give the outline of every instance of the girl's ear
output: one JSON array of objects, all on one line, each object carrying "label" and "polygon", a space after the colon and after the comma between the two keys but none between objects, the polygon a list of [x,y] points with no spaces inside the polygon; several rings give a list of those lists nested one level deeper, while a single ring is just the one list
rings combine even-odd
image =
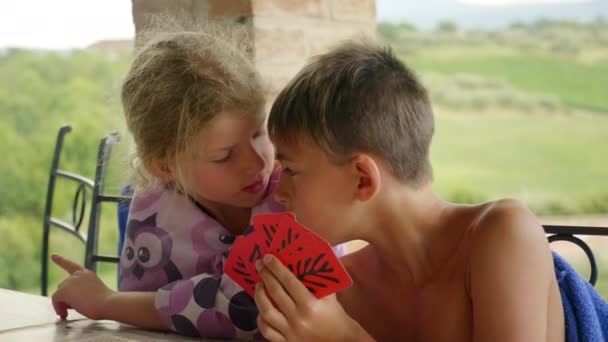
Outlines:
[{"label": "girl's ear", "polygon": [[380,172],[376,161],[370,156],[366,154],[358,154],[351,159],[351,166],[356,178],[355,180],[356,184],[355,195],[356,200],[367,201],[373,198],[379,192],[381,178],[380,177]]},{"label": "girl's ear", "polygon": [[163,159],[164,160],[156,160],[145,163],[146,169],[154,176],[166,182],[175,181],[175,173],[172,166],[168,161]]}]

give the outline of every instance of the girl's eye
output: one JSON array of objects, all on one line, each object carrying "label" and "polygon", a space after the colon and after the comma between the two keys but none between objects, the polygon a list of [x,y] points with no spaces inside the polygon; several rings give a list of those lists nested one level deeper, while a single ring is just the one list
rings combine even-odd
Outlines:
[{"label": "girl's eye", "polygon": [[218,163],[222,163],[228,161],[232,155],[232,151],[230,151],[226,156],[220,159],[215,160],[212,162]]}]

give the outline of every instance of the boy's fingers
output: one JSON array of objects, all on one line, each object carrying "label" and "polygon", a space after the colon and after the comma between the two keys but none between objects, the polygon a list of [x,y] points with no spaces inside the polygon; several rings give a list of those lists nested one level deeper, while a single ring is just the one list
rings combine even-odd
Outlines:
[{"label": "boy's fingers", "polygon": [[271,300],[266,292],[264,285],[262,283],[258,283],[256,287],[254,295],[254,299],[258,308],[258,317],[261,317],[265,322],[276,330],[280,331],[286,328],[288,324],[286,317],[277,309],[276,309]]},{"label": "boy's fingers", "polygon": [[51,255],[51,259],[55,264],[59,266],[70,274],[76,273],[75,272],[84,269],[81,266],[71,261],[56,254]]},{"label": "boy's fingers", "polygon": [[270,254],[266,254],[263,258],[263,265],[269,269],[296,304],[296,305],[306,303],[313,297],[305,286],[300,282],[296,276],[275,257]]},{"label": "boy's fingers", "polygon": [[[261,268],[258,272],[258,274],[262,280],[260,287],[267,291],[266,296],[272,309],[276,306],[289,320],[293,316],[296,309],[295,302],[286,291],[269,269],[265,268]],[[256,295],[258,291],[256,287]],[[262,312],[261,307],[259,312]],[[274,307],[272,303],[276,304]],[[262,291],[263,294],[266,291]],[[274,302],[270,301],[274,300]]]},{"label": "boy's fingers", "polygon": [[258,316],[257,321],[258,329],[265,339],[271,342],[279,342],[286,341],[285,337],[279,332],[268,324],[261,316]]}]

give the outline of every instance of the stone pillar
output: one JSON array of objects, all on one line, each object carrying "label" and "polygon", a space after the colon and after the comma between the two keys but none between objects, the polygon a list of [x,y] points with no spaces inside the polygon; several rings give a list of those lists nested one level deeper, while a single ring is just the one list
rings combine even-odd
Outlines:
[{"label": "stone pillar", "polygon": [[252,33],[253,58],[257,68],[270,85],[269,96],[271,100],[304,64],[309,57],[323,52],[339,41],[356,37],[375,37],[376,9],[375,0],[133,0],[133,16],[137,34],[143,26],[146,14],[157,13],[178,13],[192,15],[192,19],[201,20],[219,20],[236,25],[245,25]]}]

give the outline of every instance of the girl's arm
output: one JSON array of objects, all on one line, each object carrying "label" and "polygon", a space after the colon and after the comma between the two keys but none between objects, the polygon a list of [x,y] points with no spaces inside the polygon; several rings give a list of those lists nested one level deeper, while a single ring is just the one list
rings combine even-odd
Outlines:
[{"label": "girl's arm", "polygon": [[68,272],[70,276],[59,285],[58,290],[52,295],[52,303],[57,314],[63,319],[67,318],[67,309],[73,309],[93,320],[105,319],[112,320],[144,328],[159,330],[169,330],[165,323],[161,320],[155,307],[155,292],[117,292],[110,289],[104,284],[94,272],[84,269],[79,265],[58,255],[52,255],[52,261]]},{"label": "girl's arm", "polygon": [[258,311],[254,301],[244,290],[225,275],[200,274],[192,278],[173,282],[154,292],[116,292],[106,287],[96,274],[60,256],[54,255],[52,260],[71,275],[62,282],[53,296],[53,305],[56,312],[62,319],[67,318],[67,309],[73,309],[93,320],[107,319],[150,329],[175,331],[183,335],[198,337],[240,339],[257,337],[258,329],[256,321]]},{"label": "girl's arm", "polygon": [[103,308],[102,319],[109,319],[136,326],[149,329],[169,331],[169,329],[166,325],[160,318],[154,304],[156,292],[113,292],[107,299]]}]

